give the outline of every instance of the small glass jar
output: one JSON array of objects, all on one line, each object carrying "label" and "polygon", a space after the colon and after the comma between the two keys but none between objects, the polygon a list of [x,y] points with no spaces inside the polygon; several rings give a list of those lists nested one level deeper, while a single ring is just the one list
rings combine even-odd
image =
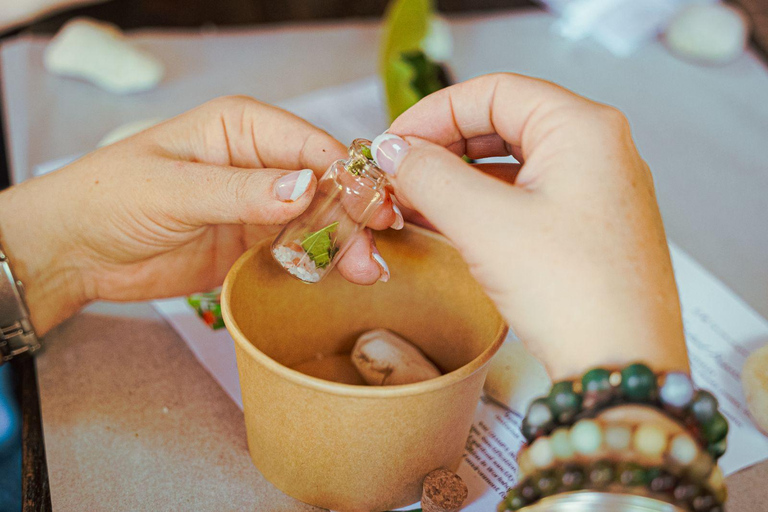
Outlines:
[{"label": "small glass jar", "polygon": [[291,275],[306,283],[318,283],[334,266],[349,247],[355,235],[364,228],[374,213],[385,200],[386,175],[375,163],[371,157],[370,149],[371,141],[357,138],[349,147],[348,158],[335,161],[318,182],[316,194],[307,210],[283,228],[272,244],[272,257]]}]

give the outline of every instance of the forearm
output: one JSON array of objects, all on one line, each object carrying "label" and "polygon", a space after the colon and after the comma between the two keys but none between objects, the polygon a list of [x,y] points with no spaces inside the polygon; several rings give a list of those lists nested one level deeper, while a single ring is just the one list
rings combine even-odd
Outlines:
[{"label": "forearm", "polygon": [[14,187],[0,193],[0,242],[10,261],[16,279],[23,283],[28,307],[38,335],[43,335],[56,325],[75,313],[86,303],[78,259],[71,249],[75,242],[63,239],[65,219],[55,213],[56,203],[43,196],[35,197],[35,183],[28,186]]}]

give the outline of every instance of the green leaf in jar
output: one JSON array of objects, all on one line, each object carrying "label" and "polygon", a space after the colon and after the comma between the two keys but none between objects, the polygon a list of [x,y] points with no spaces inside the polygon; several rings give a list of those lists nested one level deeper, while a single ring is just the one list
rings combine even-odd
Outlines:
[{"label": "green leaf in jar", "polygon": [[309,234],[302,239],[301,246],[318,268],[325,268],[329,263],[338,250],[332,237],[332,233],[337,229],[339,223],[335,222],[317,231]]}]

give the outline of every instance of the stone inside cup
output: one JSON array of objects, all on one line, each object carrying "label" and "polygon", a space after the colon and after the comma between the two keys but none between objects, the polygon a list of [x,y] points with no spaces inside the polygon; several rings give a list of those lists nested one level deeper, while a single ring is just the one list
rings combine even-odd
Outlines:
[{"label": "stone inside cup", "polygon": [[410,341],[445,374],[463,367],[481,355],[499,337],[501,320],[495,307],[472,277],[457,251],[441,238],[422,230],[409,227],[399,232],[376,234],[377,245],[393,274],[389,282],[366,286],[349,283],[335,271],[318,284],[306,284],[290,278],[272,258],[267,244],[253,255],[253,260],[239,270],[239,274],[232,286],[229,306],[233,317],[244,336],[255,348],[282,365],[329,381],[358,384],[349,355],[359,335],[374,329],[388,329]]}]

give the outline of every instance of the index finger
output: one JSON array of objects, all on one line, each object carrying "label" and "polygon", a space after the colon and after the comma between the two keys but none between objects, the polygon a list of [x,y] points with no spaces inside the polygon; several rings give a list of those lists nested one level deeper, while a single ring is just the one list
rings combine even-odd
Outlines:
[{"label": "index finger", "polygon": [[343,145],[326,132],[297,116],[279,108],[265,104],[247,96],[229,96],[215,99],[164,123],[164,130],[148,130],[172,156],[180,159],[245,168],[312,169],[319,177],[333,161],[345,157],[346,151]]},{"label": "index finger", "polygon": [[[515,147],[522,148],[522,158],[526,156],[538,142],[554,128],[576,133],[589,124],[582,113],[599,105],[547,81],[509,73],[499,73],[479,77],[445,88],[423,99],[396,119],[388,131],[401,136],[415,136],[450,149],[459,154],[470,154],[477,157],[498,156],[502,144],[489,141],[488,137],[497,134],[506,147],[508,154],[513,153]],[[552,116],[557,110],[558,116]]]}]

